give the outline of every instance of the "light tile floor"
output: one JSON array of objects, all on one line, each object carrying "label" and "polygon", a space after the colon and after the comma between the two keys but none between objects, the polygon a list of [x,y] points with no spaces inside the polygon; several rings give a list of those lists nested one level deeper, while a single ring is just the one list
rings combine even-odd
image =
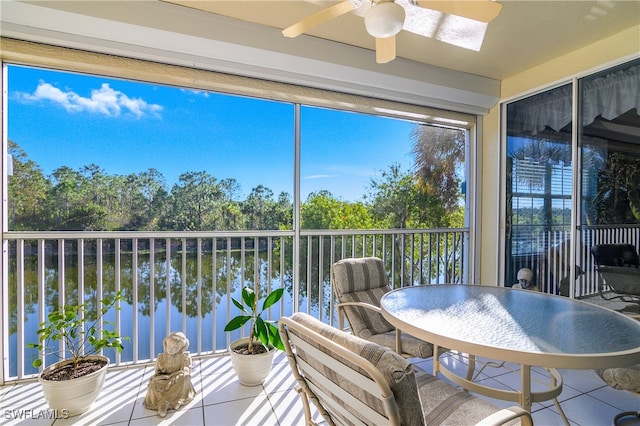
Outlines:
[{"label": "light tile floor", "polygon": [[[285,355],[281,353],[275,360],[271,374],[262,386],[244,387],[237,382],[228,356],[195,359],[192,368],[192,381],[198,394],[191,403],[177,411],[170,411],[164,419],[154,412],[146,409],[142,405],[146,392],[148,379],[153,373],[153,365],[113,369],[109,372],[102,392],[91,410],[83,415],[66,419],[42,418],[56,414],[48,410],[38,383],[34,381],[0,387],[0,424],[5,425],[177,425],[304,425],[302,405],[297,394],[293,389],[294,384]],[[560,370],[564,380],[564,388],[559,400],[571,424],[589,426],[611,425],[614,416],[621,411],[640,410],[640,397],[628,392],[615,390],[607,386],[592,371]],[[517,370],[487,368],[478,380],[497,387],[513,389],[519,387],[519,374]],[[552,401],[535,403],[532,409],[535,425],[561,425],[562,421]],[[464,360],[454,355],[442,357],[449,367],[464,372]],[[432,360],[413,360],[426,371],[432,370]],[[541,371],[533,369],[537,380],[535,386],[540,386],[545,379]],[[510,406],[514,403],[491,399],[499,407]],[[639,424],[627,421],[626,425]],[[316,420],[320,420],[316,412]]]}]

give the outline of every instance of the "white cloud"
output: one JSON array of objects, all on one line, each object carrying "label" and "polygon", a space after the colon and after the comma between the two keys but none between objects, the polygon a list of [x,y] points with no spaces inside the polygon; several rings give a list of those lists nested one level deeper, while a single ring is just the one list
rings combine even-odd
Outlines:
[{"label": "white cloud", "polygon": [[157,104],[148,104],[145,100],[138,98],[131,98],[122,92],[112,89],[108,83],[103,83],[100,89],[92,89],[90,97],[83,97],[72,91],[64,91],[44,81],[40,81],[39,85],[32,94],[24,93],[18,94],[21,99],[34,102],[47,101],[58,104],[70,112],[86,112],[102,114],[106,116],[118,116],[123,113],[128,114],[132,114],[139,118],[148,115],[158,116],[163,108]]},{"label": "white cloud", "polygon": [[200,96],[207,98],[209,97],[209,92],[201,90],[193,89],[181,89],[182,92],[189,93],[193,95]]},{"label": "white cloud", "polygon": [[338,175],[320,174],[316,175],[312,175],[304,177],[302,178],[305,179],[317,179],[330,178],[337,177]]}]

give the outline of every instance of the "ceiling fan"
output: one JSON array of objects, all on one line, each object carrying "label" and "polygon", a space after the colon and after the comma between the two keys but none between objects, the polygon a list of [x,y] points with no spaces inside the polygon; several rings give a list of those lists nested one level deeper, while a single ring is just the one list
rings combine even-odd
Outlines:
[{"label": "ceiling fan", "polygon": [[487,23],[497,17],[503,5],[492,0],[344,0],[305,18],[281,31],[285,37],[295,37],[306,32],[323,23],[352,11],[364,16],[365,29],[376,41],[376,63],[387,63],[396,58],[396,44],[395,37],[402,29],[421,35],[426,35],[420,30],[421,18],[421,10],[427,9],[449,15],[454,15],[483,23]]}]

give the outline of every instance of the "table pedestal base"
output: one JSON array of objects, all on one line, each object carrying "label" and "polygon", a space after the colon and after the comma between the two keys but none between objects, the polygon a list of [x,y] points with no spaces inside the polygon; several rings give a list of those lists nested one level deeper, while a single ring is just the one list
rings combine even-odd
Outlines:
[{"label": "table pedestal base", "polygon": [[[475,363],[475,357],[470,354],[470,368],[467,377],[463,377],[449,369],[440,362],[438,356],[434,356],[434,375],[440,374],[452,382],[460,386],[466,390],[480,394],[489,397],[503,400],[516,402],[523,408],[530,412],[532,403],[553,400],[566,425],[569,424],[563,411],[557,400],[557,396],[562,392],[563,380],[557,369],[546,369],[551,379],[547,390],[531,392],[531,366],[523,364],[521,366],[521,391],[515,391],[495,388],[477,383],[471,380]],[[434,353],[438,354],[438,347],[434,345]]]}]

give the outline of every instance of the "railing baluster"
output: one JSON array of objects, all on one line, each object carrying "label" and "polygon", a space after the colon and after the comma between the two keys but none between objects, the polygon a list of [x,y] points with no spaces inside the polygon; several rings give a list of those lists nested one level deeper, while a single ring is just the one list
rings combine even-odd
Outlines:
[{"label": "railing baluster", "polygon": [[306,286],[306,295],[307,299],[306,308],[306,313],[311,313],[311,302],[310,298],[311,278],[311,274],[313,255],[313,237],[308,235],[307,246],[307,263]]},{"label": "railing baluster", "polygon": [[[17,316],[16,315],[17,324],[24,325],[24,290],[25,286],[24,253],[24,240],[20,239],[16,243],[17,260],[16,264],[17,282],[16,294]],[[17,327],[17,345],[18,355],[16,361],[18,376],[23,378],[24,374],[24,349],[25,345],[24,336],[24,327]]]},{"label": "railing baluster", "polygon": [[415,245],[415,234],[411,233],[413,234],[410,234],[411,242],[411,247],[409,260],[410,270],[410,285],[415,285],[414,276],[415,269],[414,267]]},{"label": "railing baluster", "polygon": [[213,236],[212,241],[212,282],[211,284],[212,288],[211,293],[212,301],[211,299],[212,307],[211,317],[212,325],[212,351],[215,351],[217,346],[217,332],[216,334],[217,327],[216,310],[217,302],[216,304],[217,286],[217,238]]},{"label": "railing baluster", "polygon": [[167,238],[166,241],[165,251],[166,253],[165,266],[166,270],[165,287],[165,334],[168,335],[171,333],[171,271],[171,238]]},{"label": "railing baluster", "polygon": [[186,320],[187,314],[187,301],[186,292],[188,284],[187,281],[187,238],[182,238],[181,242],[182,246],[181,267],[181,329],[183,333],[187,334],[187,324]]},{"label": "railing baluster", "polygon": [[[279,264],[280,288],[285,288],[285,263],[286,241],[284,236],[280,236],[280,253]],[[280,312],[283,313],[285,312],[285,300],[284,296],[280,301]]]},{"label": "railing baluster", "polygon": [[[120,238],[115,238],[114,240],[115,272],[115,292],[118,293],[121,289],[121,255]],[[117,301],[117,307],[120,309],[116,309],[115,315],[116,319],[116,329],[121,336],[122,332],[121,309],[121,303]],[[118,365],[121,361],[121,354],[116,353],[116,362]]]},{"label": "railing baluster", "polygon": [[138,263],[138,238],[134,238],[131,240],[132,248],[131,262],[133,271],[131,271],[132,303],[132,322],[133,334],[132,338],[133,358],[134,363],[138,362],[139,356],[139,332],[138,309],[139,302],[138,297],[138,272],[139,268]]},{"label": "railing baluster", "polygon": [[[266,274],[267,288],[266,290],[268,295],[272,290],[272,284],[271,280],[272,274],[272,266],[273,256],[272,258],[273,242],[272,237],[266,237],[267,243],[267,262],[266,267],[267,265]],[[268,313],[268,318],[271,320],[272,316],[271,312],[272,310],[270,306]]]},{"label": "railing baluster", "polygon": [[454,274],[448,275],[450,274],[449,269],[449,262],[450,258],[449,253],[449,233],[445,233],[444,244],[444,268],[443,266],[444,274],[444,283],[448,284],[452,283],[452,277],[450,277]]},{"label": "railing baluster", "polygon": [[[232,304],[231,299],[231,261],[231,237],[227,237],[226,254],[226,263],[225,270],[227,287],[226,290],[227,297],[226,298],[227,303],[226,310],[227,317],[226,321],[229,321],[231,317],[231,308]],[[230,333],[226,333],[226,348],[230,345],[231,341],[230,337]]]},{"label": "railing baluster", "polygon": [[153,237],[149,239],[149,329],[149,336],[150,350],[149,359],[152,360],[155,358],[155,240]]},{"label": "railing baluster", "polygon": [[197,266],[196,295],[197,311],[197,353],[202,353],[202,302],[201,304],[202,298],[202,240],[199,236],[197,239],[197,260],[196,258]]},{"label": "railing baluster", "polygon": [[[64,307],[65,303],[65,247],[64,249],[65,240],[61,238],[58,244],[58,289],[59,293],[58,298],[58,308]],[[59,345],[60,356],[64,355],[65,348],[64,343],[61,339]]]},{"label": "railing baluster", "polygon": [[395,252],[396,244],[396,235],[395,233],[390,236],[391,249],[391,276],[392,288],[398,288],[398,284],[396,280],[395,266],[396,264],[396,250]]},{"label": "railing baluster", "polygon": [[[103,294],[103,252],[102,239],[98,238],[96,241],[96,297],[98,301],[102,299],[101,295]],[[116,352],[116,364],[120,361],[118,357],[119,353]],[[103,324],[98,324],[100,328]]]},{"label": "railing baluster", "polygon": [[[82,305],[84,302],[84,239],[76,239],[77,255],[77,272],[78,276],[77,289],[77,305]],[[85,318],[84,310],[79,310],[79,318],[81,321]],[[99,333],[101,333],[102,327],[101,321],[99,321],[97,325],[98,327]],[[101,309],[100,303],[98,298],[96,305],[97,309]],[[84,354],[84,348],[83,346],[81,353]],[[98,315],[99,310],[95,313]]]},{"label": "railing baluster", "polygon": [[401,244],[400,247],[400,277],[401,287],[407,286],[405,279],[406,275],[406,236],[403,232],[400,237]]},{"label": "railing baluster", "polygon": [[[45,321],[45,318],[47,314],[46,309],[45,288],[46,290],[46,252],[45,239],[38,239],[38,258],[37,262],[38,268],[38,325]],[[43,362],[43,366],[45,365],[45,354],[44,349],[38,355]],[[45,367],[40,367],[41,370]]]}]

